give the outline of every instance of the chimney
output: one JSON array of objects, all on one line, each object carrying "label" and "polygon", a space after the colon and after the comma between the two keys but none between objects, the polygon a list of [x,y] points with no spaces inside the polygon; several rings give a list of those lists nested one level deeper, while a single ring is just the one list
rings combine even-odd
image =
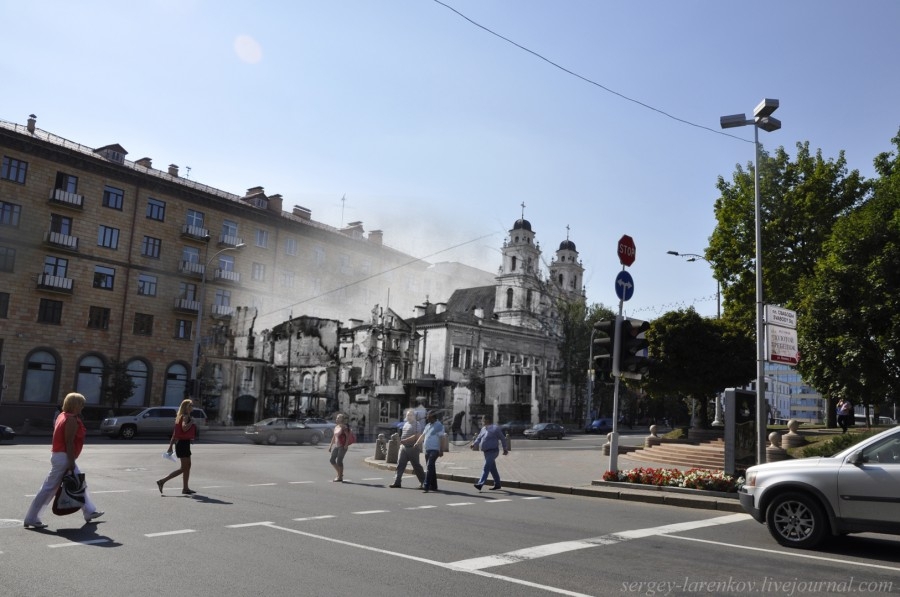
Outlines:
[{"label": "chimney", "polygon": [[359,319],[356,319],[352,318],[348,320],[350,330],[358,327],[362,325],[363,321]]},{"label": "chimney", "polygon": [[414,307],[415,313],[415,317],[421,317],[425,315],[427,310],[427,309],[426,305],[418,305]]},{"label": "chimney", "polygon": [[179,170],[178,166],[174,164],[170,164],[168,167],[168,174],[174,177],[178,177],[178,170]]},{"label": "chimney", "polygon": [[283,199],[282,195],[278,194],[273,194],[268,197],[268,209],[275,212],[280,214],[282,212],[283,204]]},{"label": "chimney", "polygon": [[381,245],[383,244],[383,230],[371,230],[368,235],[368,240],[374,244]]},{"label": "chimney", "polygon": [[447,303],[436,303],[435,308],[435,314],[440,314],[444,313],[447,309]]},{"label": "chimney", "polygon": [[311,210],[307,208],[297,205],[293,206],[293,214],[298,217],[304,220],[311,220]]},{"label": "chimney", "polygon": [[150,157],[146,157],[136,160],[135,165],[148,169],[152,169],[152,161]]},{"label": "chimney", "polygon": [[34,114],[30,114],[27,123],[27,129],[31,134],[35,134],[36,117]]},{"label": "chimney", "polygon": [[484,319],[484,310],[481,308],[476,306],[474,309],[474,316],[478,319]]}]

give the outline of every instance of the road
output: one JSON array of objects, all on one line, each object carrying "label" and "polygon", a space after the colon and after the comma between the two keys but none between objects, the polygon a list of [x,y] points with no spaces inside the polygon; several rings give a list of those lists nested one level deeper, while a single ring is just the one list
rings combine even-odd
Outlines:
[{"label": "road", "polygon": [[[806,594],[887,593],[900,590],[900,552],[895,541],[876,535],[854,536],[821,552],[790,551],[777,546],[762,526],[740,514],[518,490],[478,493],[469,484],[441,482],[440,492],[425,494],[413,488],[389,489],[390,475],[362,463],[370,448],[356,445],[346,457],[345,484],[333,483],[325,446],[271,446],[205,441],[194,446],[193,496],[181,496],[178,479],[170,482],[161,498],[154,483],[174,466],[161,458],[164,440],[121,442],[91,437],[80,460],[97,505],[107,513],[98,523],[85,525],[78,514],[62,518],[46,512],[47,531],[23,530],[21,517],[48,468],[48,443],[29,440],[0,446],[3,481],[0,488],[0,586],[6,596],[188,594],[194,596],[279,595],[563,595]],[[571,449],[542,443],[530,449]]]}]

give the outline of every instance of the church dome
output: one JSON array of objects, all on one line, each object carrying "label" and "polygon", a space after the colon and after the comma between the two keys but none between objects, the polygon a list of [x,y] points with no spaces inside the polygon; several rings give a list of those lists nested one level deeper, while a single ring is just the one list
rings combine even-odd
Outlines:
[{"label": "church dome", "polygon": [[560,243],[559,250],[563,250],[576,251],[576,247],[575,243],[569,240],[566,240]]},{"label": "church dome", "polygon": [[524,229],[522,230],[532,231],[531,225],[529,221],[524,219],[517,219],[513,226],[513,230],[517,230]]}]

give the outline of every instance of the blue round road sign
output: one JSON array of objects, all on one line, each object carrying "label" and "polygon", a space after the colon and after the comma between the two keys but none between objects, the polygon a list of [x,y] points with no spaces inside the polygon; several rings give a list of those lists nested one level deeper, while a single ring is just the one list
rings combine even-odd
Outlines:
[{"label": "blue round road sign", "polygon": [[620,300],[627,301],[633,296],[634,290],[634,282],[632,276],[627,271],[623,270],[616,275],[615,286],[616,295]]}]

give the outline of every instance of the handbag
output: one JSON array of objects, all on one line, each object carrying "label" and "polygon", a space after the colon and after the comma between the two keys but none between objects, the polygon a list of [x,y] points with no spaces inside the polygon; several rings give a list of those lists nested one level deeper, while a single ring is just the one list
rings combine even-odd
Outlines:
[{"label": "handbag", "polygon": [[84,472],[76,474],[69,472],[63,478],[55,496],[52,507],[53,514],[61,516],[71,514],[83,508],[85,501],[86,485]]}]

